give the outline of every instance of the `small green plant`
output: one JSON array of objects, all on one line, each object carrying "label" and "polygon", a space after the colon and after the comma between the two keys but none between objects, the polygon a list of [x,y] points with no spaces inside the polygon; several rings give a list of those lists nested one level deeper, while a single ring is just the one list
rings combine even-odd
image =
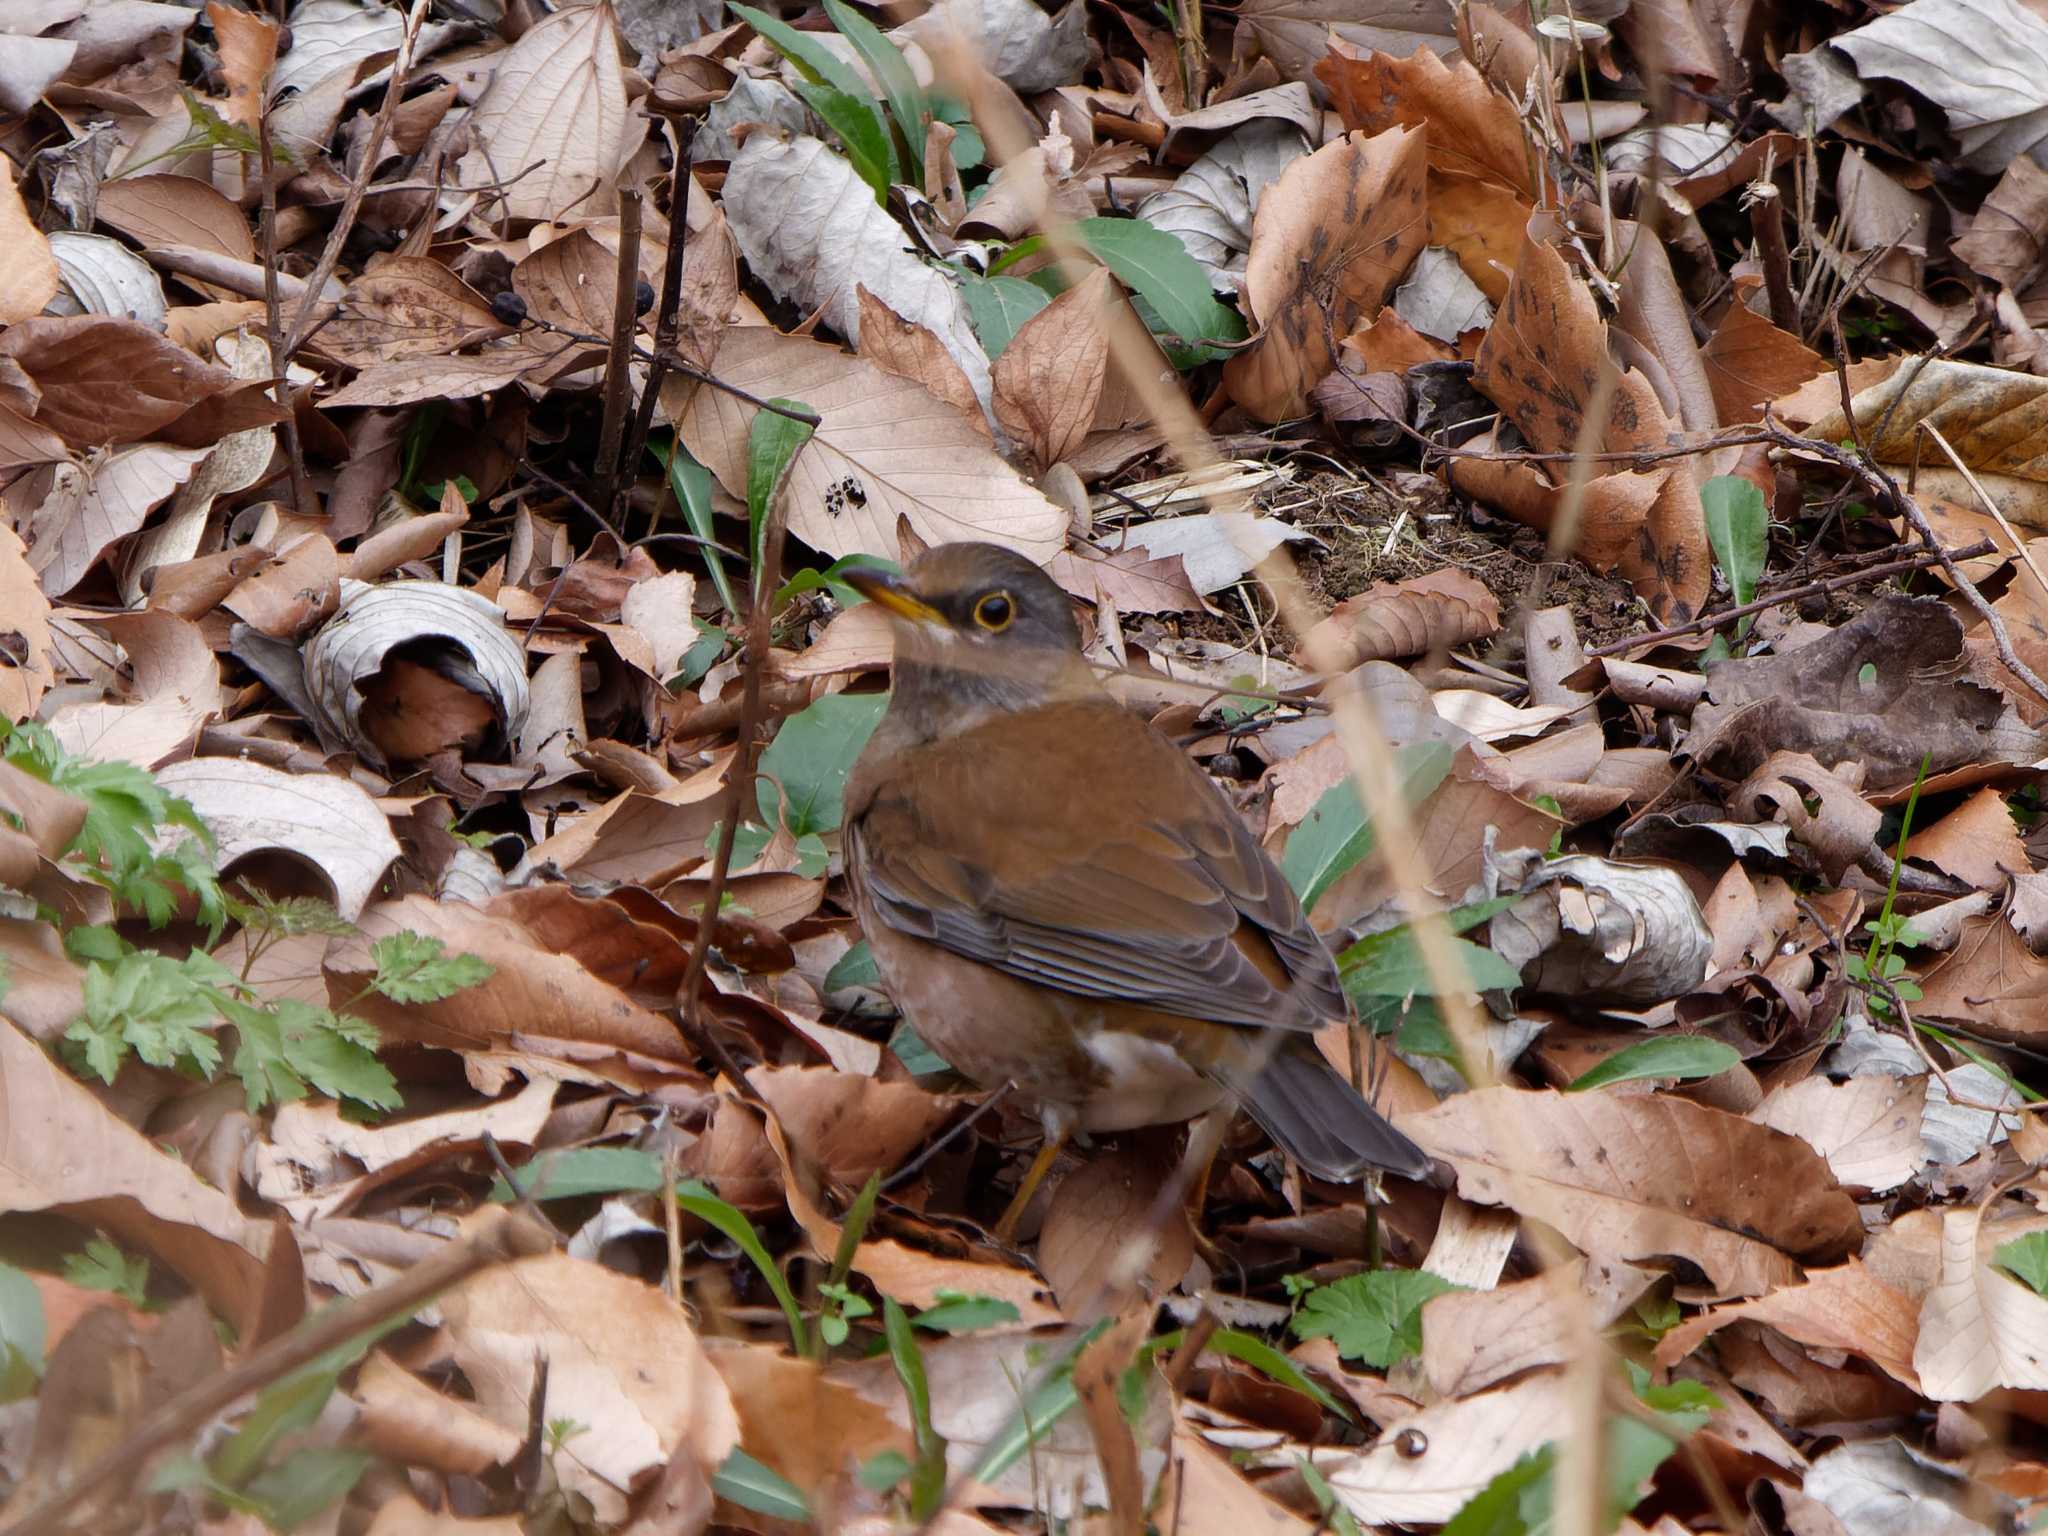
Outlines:
[{"label": "small green plant", "polygon": [[146,1257],[130,1257],[117,1245],[102,1235],[90,1239],[84,1252],[65,1256],[64,1277],[70,1283],[84,1289],[111,1293],[139,1307],[147,1307],[150,1264]]},{"label": "small green plant", "polygon": [[[256,136],[246,128],[225,119],[205,100],[190,90],[181,87],[180,92],[189,120],[187,131],[176,143],[158,153],[125,166],[110,179],[136,176],[152,165],[208,149],[255,157],[262,155],[262,147]],[[295,164],[296,160],[287,145],[272,139],[272,155],[283,164]]]},{"label": "small green plant", "polygon": [[361,991],[337,1010],[292,997],[267,998],[246,981],[265,948],[288,934],[314,932],[340,937],[355,931],[325,904],[305,897],[281,902],[249,892],[230,904],[251,938],[241,977],[199,950],[180,960],[133,947],[108,928],[81,928],[66,933],[67,950],[84,964],[83,1009],[64,1036],[74,1067],[111,1083],[130,1054],[152,1065],[211,1079],[223,1061],[215,1029],[223,1020],[237,1031],[230,1071],[242,1081],[251,1112],[273,1102],[301,1099],[313,1090],[373,1111],[396,1108],[400,1101],[395,1080],[375,1055],[379,1035],[373,1025],[347,1011],[373,993],[403,1004],[437,1001],[487,980],[492,968],[477,956],[448,953],[439,939],[408,932],[387,935],[370,946],[374,972]]},{"label": "small green plant", "polygon": [[818,1287],[821,1300],[818,1322],[819,1336],[826,1347],[837,1348],[847,1342],[852,1321],[872,1316],[874,1312],[873,1304],[843,1283],[823,1282]]},{"label": "small green plant", "polygon": [[1994,1264],[2026,1285],[2038,1294],[2048,1296],[2048,1231],[2037,1231],[2003,1244],[1994,1251]]},{"label": "small green plant", "polygon": [[[199,921],[216,937],[227,918],[212,861],[212,838],[189,803],[164,791],[148,773],[131,763],[93,761],[66,753],[48,727],[32,721],[12,724],[0,718],[0,755],[7,763],[77,798],[86,806],[83,823],[62,856],[67,871],[105,887],[122,907],[139,914],[154,928],[169,923],[189,900]],[[168,835],[179,828],[189,835],[171,841]]]},{"label": "small green plant", "polygon": [[1864,924],[1864,931],[1872,936],[1863,954],[1848,953],[1845,958],[1845,971],[1849,979],[1864,989],[1870,1013],[1880,1018],[1890,1016],[1894,997],[1901,1003],[1917,1002],[1923,994],[1917,983],[1904,975],[1908,962],[1898,950],[1916,947],[1925,940],[1895,908],[1896,895],[1919,796],[1931,762],[1931,754],[1924,757],[1903,811],[1885,899],[1876,917]]},{"label": "small green plant", "polygon": [[[1710,478],[1701,489],[1701,500],[1707,534],[1716,565],[1729,585],[1733,604],[1740,607],[1754,600],[1768,555],[1769,514],[1762,492],[1754,483],[1740,476],[1727,475]],[[1729,640],[1717,633],[1701,661],[1705,665],[1732,655]],[[1752,619],[1746,616],[1739,620],[1734,633],[1734,643],[1740,646],[1752,627]]]},{"label": "small green plant", "polygon": [[1353,1275],[1326,1285],[1315,1285],[1302,1295],[1289,1327],[1301,1340],[1330,1337],[1341,1355],[1384,1370],[1420,1352],[1422,1345],[1422,1308],[1429,1299],[1462,1288],[1425,1270],[1379,1269]]}]

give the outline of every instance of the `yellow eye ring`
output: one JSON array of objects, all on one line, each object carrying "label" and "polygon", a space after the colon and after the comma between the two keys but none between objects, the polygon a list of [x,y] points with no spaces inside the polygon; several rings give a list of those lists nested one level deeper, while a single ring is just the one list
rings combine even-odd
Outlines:
[{"label": "yellow eye ring", "polygon": [[1003,631],[1014,620],[1015,602],[1007,592],[998,591],[984,595],[976,604],[973,613],[976,622],[991,633]]}]

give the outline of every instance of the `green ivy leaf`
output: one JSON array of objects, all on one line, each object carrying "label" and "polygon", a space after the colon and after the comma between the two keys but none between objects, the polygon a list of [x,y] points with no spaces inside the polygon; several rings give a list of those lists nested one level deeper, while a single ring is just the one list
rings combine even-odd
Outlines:
[{"label": "green ivy leaf", "polygon": [[1421,1351],[1421,1308],[1430,1298],[1463,1288],[1424,1270],[1378,1270],[1348,1277],[1310,1291],[1290,1323],[1296,1335],[1304,1340],[1329,1336],[1343,1357],[1360,1360],[1382,1371]]},{"label": "green ivy leaf", "polygon": [[783,723],[761,757],[757,794],[762,818],[771,825],[781,822],[795,837],[832,832],[841,825],[845,779],[887,707],[887,694],[839,694],[824,695]]}]

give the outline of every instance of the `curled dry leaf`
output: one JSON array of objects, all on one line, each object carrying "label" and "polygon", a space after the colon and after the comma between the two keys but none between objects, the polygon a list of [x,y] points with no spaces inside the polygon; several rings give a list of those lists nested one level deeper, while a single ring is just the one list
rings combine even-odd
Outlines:
[{"label": "curled dry leaf", "polygon": [[[339,611],[307,643],[303,652],[306,690],[315,711],[311,723],[331,742],[347,745],[381,767],[389,761],[379,741],[379,712],[386,722],[396,693],[373,688],[381,676],[397,687],[408,681],[430,690],[434,679],[448,686],[443,703],[458,703],[460,694],[479,701],[501,740],[516,736],[526,721],[529,698],[524,652],[506,628],[501,610],[474,592],[435,581],[398,581],[375,585],[344,580]],[[390,677],[393,665],[405,669],[401,678]],[[386,711],[373,710],[378,700],[386,702]]]},{"label": "curled dry leaf", "polygon": [[1693,1353],[1705,1339],[1730,1323],[1745,1321],[1764,1323],[1802,1343],[1818,1349],[1847,1351],[1867,1360],[1915,1392],[1921,1389],[1912,1361],[1918,1327],[1917,1298],[1888,1284],[1876,1271],[1853,1258],[1843,1265],[1809,1272],[1802,1282],[1781,1287],[1762,1297],[1710,1309],[1674,1328],[1659,1340],[1656,1351],[1657,1364],[1669,1368]]},{"label": "curled dry leaf", "polygon": [[957,409],[971,423],[986,430],[986,421],[972,386],[955,357],[929,328],[902,316],[862,285],[858,285],[860,354],[886,372],[919,385],[936,398]]},{"label": "curled dry leaf", "polygon": [[1527,849],[1501,855],[1497,863],[1503,895],[1519,889],[1522,899],[1492,920],[1490,947],[1522,972],[1524,986],[1533,992],[1640,1006],[1684,995],[1705,980],[1714,942],[1696,899],[1678,871],[1665,865],[1627,864],[1583,854],[1549,859]]},{"label": "curled dry leaf", "polygon": [[1093,425],[1108,365],[1109,347],[1106,313],[1108,306],[1121,301],[1108,271],[1099,267],[1022,324],[993,364],[991,403],[998,422],[1032,457],[1041,471],[1073,455],[1085,441]]},{"label": "curled dry leaf", "polygon": [[1839,880],[1846,870],[1871,854],[1883,815],[1852,786],[1803,753],[1781,752],[1775,753],[1730,796],[1731,810],[1750,821],[1782,820],[1815,855],[1830,880]]},{"label": "curled dry leaf", "polygon": [[[549,1254],[484,1272],[440,1299],[444,1339],[473,1391],[477,1407],[498,1425],[523,1431],[537,1410],[542,1423],[565,1421],[583,1426],[572,1455],[555,1458],[562,1482],[591,1500],[601,1521],[616,1522],[627,1512],[627,1494],[674,1457],[688,1462],[706,1481],[740,1442],[740,1421],[728,1390],[680,1308],[654,1288],[594,1263]],[[546,1367],[546,1398],[536,1410],[532,1396],[543,1360]]]},{"label": "curled dry leaf", "polygon": [[1123,1310],[1135,1294],[1155,1299],[1174,1288],[1191,1264],[1195,1247],[1184,1211],[1176,1203],[1162,1213],[1157,1209],[1160,1194],[1174,1174],[1176,1161],[1158,1138],[1140,1137],[1090,1159],[1060,1182],[1047,1208],[1038,1243],[1038,1265],[1052,1285],[1067,1318],[1083,1325]]},{"label": "curled dry leaf", "polygon": [[225,870],[239,859],[260,852],[281,852],[313,865],[333,891],[333,904],[344,919],[353,921],[367,905],[385,871],[403,853],[381,808],[353,781],[333,775],[288,773],[248,759],[196,758],[161,769],[156,778],[165,789],[189,801],[216,838],[218,867]]},{"label": "curled dry leaf", "polygon": [[1243,291],[1250,316],[1260,329],[1254,343],[1225,364],[1224,381],[1234,399],[1260,421],[1278,421],[1307,414],[1309,390],[1332,369],[1336,341],[1383,305],[1426,240],[1424,135],[1395,128],[1367,139],[1348,134],[1290,165],[1259,203]]},{"label": "curled dry leaf", "polygon": [[1923,1299],[1912,1363],[1924,1394],[1938,1402],[1975,1401],[2000,1388],[2030,1391],[2048,1390],[2048,1301],[2030,1285],[1994,1265],[1998,1247],[2048,1226],[2039,1215],[2008,1220],[1988,1219],[1984,1205],[1953,1207],[1942,1212],[1940,1263],[1937,1281]]},{"label": "curled dry leaf", "polygon": [[1680,1098],[1523,1091],[1506,1087],[1469,1091],[1423,1113],[1401,1115],[1400,1126],[1428,1152],[1456,1167],[1462,1197],[1502,1205],[1556,1227],[1590,1258],[1612,1257],[1655,1265],[1674,1256],[1697,1268],[1710,1289],[1720,1295],[1759,1295],[1795,1279],[1794,1258],[1821,1263],[1840,1258],[1862,1241],[1861,1217],[1817,1153],[1799,1139]]},{"label": "curled dry leaf", "polygon": [[1499,601],[1481,582],[1453,567],[1399,582],[1379,583],[1339,603],[1296,652],[1297,661],[1315,655],[1335,670],[1347,671],[1368,661],[1420,656],[1467,644],[1496,632],[1500,625]]},{"label": "curled dry leaf", "polygon": [[930,1093],[908,1081],[886,1082],[826,1068],[775,1067],[750,1068],[747,1077],[775,1113],[791,1146],[816,1162],[844,1188],[859,1189],[873,1173],[887,1174],[897,1169],[954,1110],[955,1100]]}]

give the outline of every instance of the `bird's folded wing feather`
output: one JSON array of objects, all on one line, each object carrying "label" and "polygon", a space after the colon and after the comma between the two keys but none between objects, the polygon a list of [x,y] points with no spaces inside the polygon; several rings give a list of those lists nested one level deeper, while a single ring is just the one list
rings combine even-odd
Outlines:
[{"label": "bird's folded wing feather", "polygon": [[1075,728],[1109,735],[1061,766],[1069,782],[1019,782],[993,726],[922,751],[911,772],[883,782],[849,829],[861,881],[876,914],[897,930],[1043,986],[1224,1024],[1308,1028],[1348,1012],[1334,964],[1282,876],[1240,818],[1176,748],[1121,711],[1097,717],[1091,712]]}]

